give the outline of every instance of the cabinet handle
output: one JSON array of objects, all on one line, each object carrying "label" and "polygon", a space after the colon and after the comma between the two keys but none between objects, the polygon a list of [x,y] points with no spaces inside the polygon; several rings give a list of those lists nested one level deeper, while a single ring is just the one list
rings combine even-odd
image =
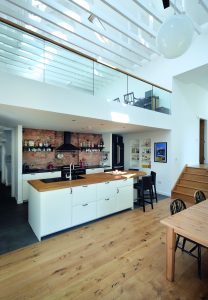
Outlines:
[{"label": "cabinet handle", "polygon": [[84,204],[81,205],[83,206],[88,206],[88,203]]},{"label": "cabinet handle", "polygon": [[88,187],[88,185],[84,185],[81,187]]},{"label": "cabinet handle", "polygon": [[72,188],[70,188],[70,194],[72,194]]},{"label": "cabinet handle", "polygon": [[119,193],[119,189],[117,187],[117,193]]},{"label": "cabinet handle", "polygon": [[106,201],[109,201],[109,198],[105,198]]},{"label": "cabinet handle", "polygon": [[109,181],[108,181],[106,182],[105,183],[105,184],[109,184]]}]

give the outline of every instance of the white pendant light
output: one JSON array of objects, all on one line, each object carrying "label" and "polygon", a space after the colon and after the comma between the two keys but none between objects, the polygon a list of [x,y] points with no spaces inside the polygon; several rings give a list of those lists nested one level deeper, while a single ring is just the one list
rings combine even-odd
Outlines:
[{"label": "white pendant light", "polygon": [[161,53],[167,58],[171,59],[182,55],[189,47],[192,41],[193,34],[194,30],[193,29],[193,25],[190,19],[185,15],[174,15],[167,19],[168,20],[163,23],[158,33],[156,40],[157,47],[160,52]]}]

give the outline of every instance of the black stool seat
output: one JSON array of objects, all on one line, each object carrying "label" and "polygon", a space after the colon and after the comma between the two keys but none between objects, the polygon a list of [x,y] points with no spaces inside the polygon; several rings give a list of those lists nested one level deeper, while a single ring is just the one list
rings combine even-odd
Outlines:
[{"label": "black stool seat", "polygon": [[143,210],[145,213],[145,203],[150,203],[153,210],[153,193],[152,184],[152,180],[151,176],[143,176],[141,180],[134,184],[134,188],[137,189],[137,201],[140,203],[142,201]]}]

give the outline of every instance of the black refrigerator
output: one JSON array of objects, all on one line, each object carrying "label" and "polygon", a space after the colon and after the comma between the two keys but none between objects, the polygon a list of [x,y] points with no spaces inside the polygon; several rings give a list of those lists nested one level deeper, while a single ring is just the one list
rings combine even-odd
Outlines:
[{"label": "black refrigerator", "polygon": [[112,166],[113,170],[117,169],[120,170],[124,170],[124,148],[123,137],[119,135],[113,134],[112,137]]}]

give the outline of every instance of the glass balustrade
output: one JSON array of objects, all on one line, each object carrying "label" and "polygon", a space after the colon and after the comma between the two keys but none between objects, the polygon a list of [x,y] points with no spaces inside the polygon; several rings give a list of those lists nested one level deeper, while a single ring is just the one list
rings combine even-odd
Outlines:
[{"label": "glass balustrade", "polygon": [[105,100],[114,102],[120,105],[122,104],[134,106],[136,110],[138,108],[152,110],[167,114],[171,114],[171,93],[161,88],[157,87],[142,80],[137,79],[123,72],[106,65],[99,63],[52,43],[46,41],[3,23],[0,23],[0,64],[1,70],[20,76],[31,79],[63,87],[77,90],[100,98]]}]

